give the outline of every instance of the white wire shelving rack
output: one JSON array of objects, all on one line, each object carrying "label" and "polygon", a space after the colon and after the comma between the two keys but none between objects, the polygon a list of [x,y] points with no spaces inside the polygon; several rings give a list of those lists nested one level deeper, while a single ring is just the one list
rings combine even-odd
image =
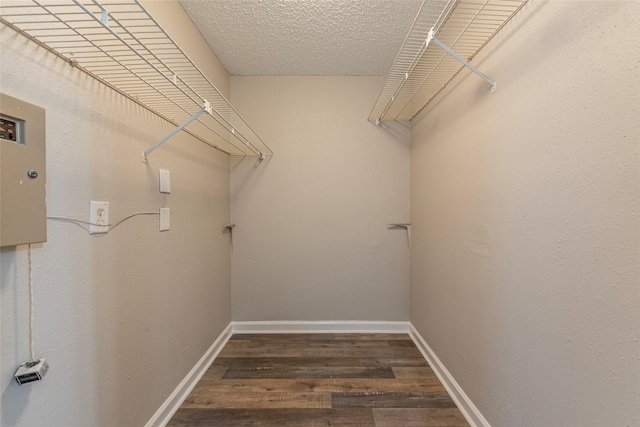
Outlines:
[{"label": "white wire shelving rack", "polygon": [[384,86],[369,116],[369,120],[379,124],[383,121],[392,120],[412,120],[460,71],[466,67],[483,79],[490,85],[492,92],[496,90],[496,83],[468,62],[475,56],[522,7],[529,0],[425,0],[389,73]]},{"label": "white wire shelving rack", "polygon": [[108,0],[100,2],[96,0],[1,0],[0,5],[0,22],[59,56],[78,68],[178,127],[143,153],[144,158],[172,136],[183,130],[210,146],[229,155],[256,156],[261,159],[274,154],[242,118],[215,86],[141,4],[138,0]]}]

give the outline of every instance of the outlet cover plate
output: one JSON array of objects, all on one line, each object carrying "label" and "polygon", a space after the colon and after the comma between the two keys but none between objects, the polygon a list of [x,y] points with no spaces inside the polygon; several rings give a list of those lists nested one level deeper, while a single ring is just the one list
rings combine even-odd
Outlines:
[{"label": "outlet cover plate", "polygon": [[[107,233],[109,229],[108,225],[109,223],[109,202],[94,201],[90,201],[90,213],[89,222],[91,223],[89,226],[89,233],[94,234]],[[99,224],[105,224],[103,225],[97,225]]]},{"label": "outlet cover plate", "polygon": [[160,208],[160,231],[166,231],[170,230],[170,208]]},{"label": "outlet cover plate", "polygon": [[171,191],[170,178],[170,171],[162,169],[159,169],[159,174],[160,192],[163,193],[170,193]]}]

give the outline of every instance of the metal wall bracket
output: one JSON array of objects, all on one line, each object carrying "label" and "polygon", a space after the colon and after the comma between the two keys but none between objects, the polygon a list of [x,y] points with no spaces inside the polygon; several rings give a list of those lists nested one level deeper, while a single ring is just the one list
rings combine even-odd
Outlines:
[{"label": "metal wall bracket", "polygon": [[426,42],[427,47],[431,41],[436,44],[460,62],[466,67],[476,74],[484,80],[491,85],[491,91],[492,93],[496,91],[496,82],[488,77],[483,73],[475,67],[438,39],[434,35],[434,28],[430,29]]},{"label": "metal wall bracket", "polygon": [[203,113],[212,114],[212,110],[210,104],[205,100],[202,106],[202,109],[193,115],[183,123],[160,140],[148,149],[143,152],[143,162],[147,162],[147,156],[153,151],[172,137],[185,127],[195,120],[199,118]]},{"label": "metal wall bracket", "polygon": [[227,224],[226,226],[225,224],[225,229],[229,231],[231,239],[231,252],[233,255],[234,250],[234,246],[233,231],[236,225],[237,224]]},{"label": "metal wall bracket", "polygon": [[389,228],[392,229],[396,229],[401,228],[406,229],[407,235],[408,240],[409,250],[411,250],[411,224],[409,223],[398,223],[396,224],[388,224]]}]

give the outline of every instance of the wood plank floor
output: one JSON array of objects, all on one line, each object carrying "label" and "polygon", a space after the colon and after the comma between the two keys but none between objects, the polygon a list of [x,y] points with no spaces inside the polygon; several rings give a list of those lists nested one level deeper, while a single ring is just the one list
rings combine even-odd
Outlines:
[{"label": "wood plank floor", "polygon": [[404,334],[282,334],[266,335],[236,334],[231,339],[171,420],[167,426],[289,426],[312,427],[326,426],[417,427],[461,427],[469,425],[409,337]]}]

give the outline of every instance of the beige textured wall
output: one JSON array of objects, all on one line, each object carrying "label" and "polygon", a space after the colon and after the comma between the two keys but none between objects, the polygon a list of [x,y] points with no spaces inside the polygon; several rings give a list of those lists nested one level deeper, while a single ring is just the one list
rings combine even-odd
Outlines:
[{"label": "beige textured wall", "polygon": [[640,355],[640,220],[640,69],[640,3],[628,1],[531,1],[473,63],[498,82],[498,92],[490,94],[485,83],[465,70],[412,124],[411,213],[414,235],[411,263],[411,321],[492,426],[616,426],[639,425]]},{"label": "beige textured wall", "polygon": [[257,166],[254,159],[232,162],[232,221],[236,223],[232,269],[232,315],[234,320],[408,320],[408,248],[406,234],[403,230],[387,230],[387,223],[408,221],[409,212],[409,128],[398,124],[387,130],[371,125],[366,119],[384,80],[376,77],[231,77],[232,102],[277,155]]},{"label": "beige textured wall", "polygon": [[[85,226],[63,221],[48,221],[48,242],[33,247],[36,357],[46,357],[51,367],[43,382],[19,387],[13,380],[15,368],[29,357],[26,247],[3,248],[0,254],[2,353],[1,366],[2,426],[139,426],[144,425],[230,322],[230,240],[222,229],[229,220],[229,157],[182,133],[151,154],[147,164],[141,163],[141,152],[171,130],[168,124],[3,26],[1,30],[0,91],[46,108],[47,132],[47,214],[88,220],[89,200],[110,201],[111,220],[139,211],[157,211],[164,199],[158,191],[158,168],[171,170],[172,190],[165,203],[171,210],[171,232],[158,232],[158,216],[136,217],[114,228],[106,235],[88,235]],[[163,23],[169,32],[192,38],[199,37],[176,2],[154,2],[153,9],[165,12]],[[228,92],[228,76],[203,43],[194,43],[185,47],[204,62],[202,68],[216,71],[208,76]]]}]

